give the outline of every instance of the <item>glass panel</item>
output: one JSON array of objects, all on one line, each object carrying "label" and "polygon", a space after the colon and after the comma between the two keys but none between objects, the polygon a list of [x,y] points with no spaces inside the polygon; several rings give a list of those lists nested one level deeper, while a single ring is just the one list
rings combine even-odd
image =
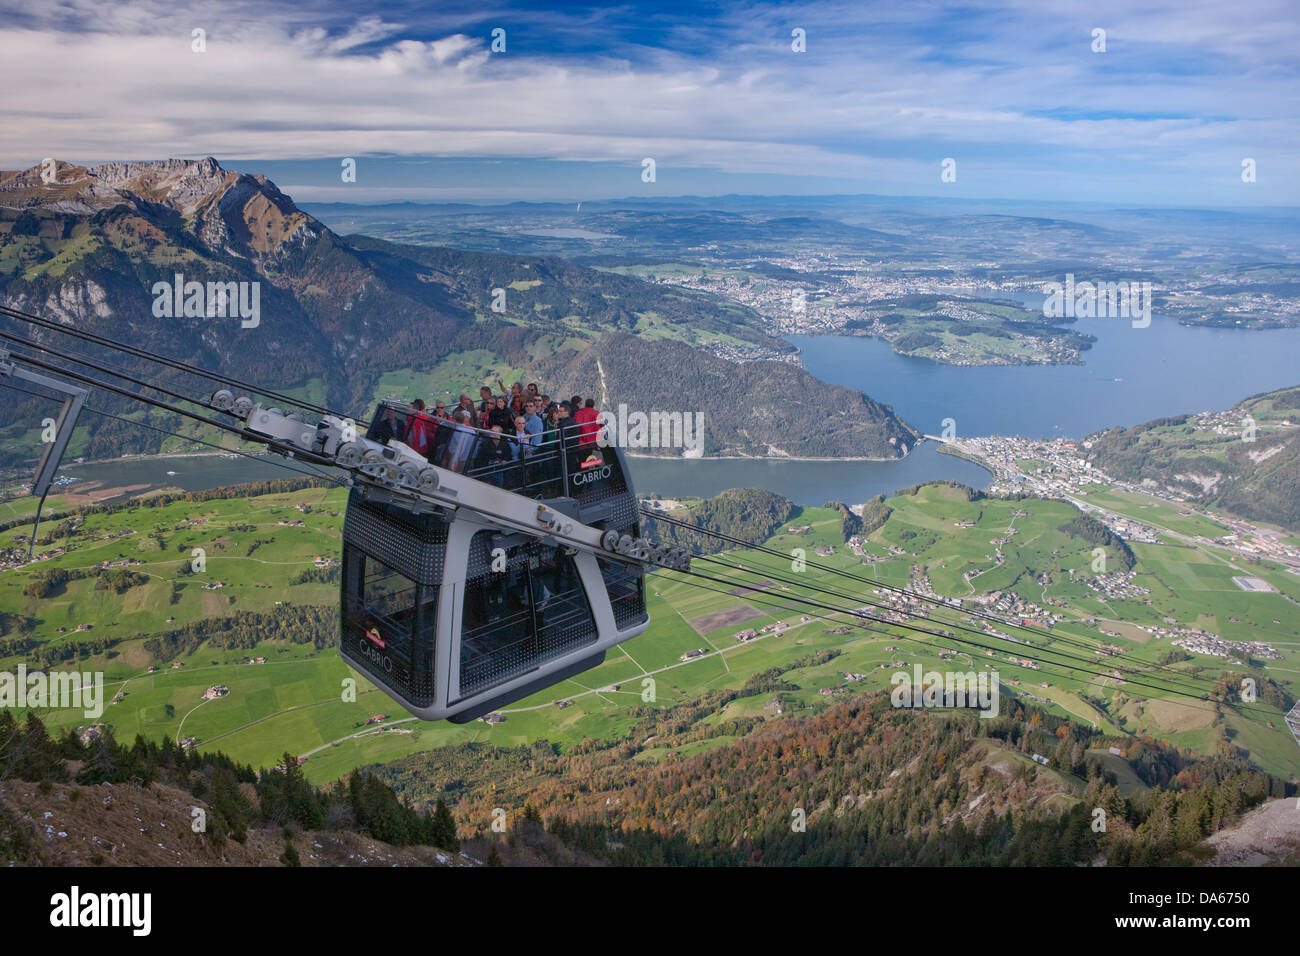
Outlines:
[{"label": "glass panel", "polygon": [[630,566],[598,556],[597,561],[603,577],[617,626],[621,630],[634,624],[643,622],[647,617],[644,574],[639,566]]},{"label": "glass panel", "polygon": [[343,617],[344,649],[348,657],[374,677],[391,687],[415,706],[429,706],[433,701],[433,653],[436,641],[438,587],[429,585],[421,586],[378,560],[355,549],[345,549]]},{"label": "glass panel", "polygon": [[[597,631],[574,560],[561,549],[531,542],[507,549],[507,570],[483,574],[467,581],[462,632],[460,690],[464,697],[525,673],[558,656],[596,641]],[[479,548],[490,548],[491,532],[480,532],[474,545]]]},{"label": "glass panel", "polygon": [[370,556],[366,556],[362,600],[364,607],[371,614],[380,618],[392,629],[406,637],[410,636],[414,628],[416,612],[416,583]]},{"label": "glass panel", "polygon": [[407,423],[407,416],[404,407],[398,407],[381,402],[376,408],[366,435],[368,439],[386,444],[393,439],[401,441],[405,438]]}]

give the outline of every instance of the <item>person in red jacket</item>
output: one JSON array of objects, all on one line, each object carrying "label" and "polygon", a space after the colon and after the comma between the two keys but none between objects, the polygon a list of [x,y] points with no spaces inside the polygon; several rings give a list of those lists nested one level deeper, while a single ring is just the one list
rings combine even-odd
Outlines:
[{"label": "person in red jacket", "polygon": [[599,420],[599,414],[594,406],[594,399],[588,398],[580,409],[576,410],[573,417],[575,422],[581,426],[579,430],[579,444],[584,447],[596,444],[601,428],[601,424]]},{"label": "person in red jacket", "polygon": [[433,447],[433,437],[436,424],[425,412],[426,405],[422,399],[415,399],[411,404],[413,412],[409,417],[405,439],[405,443],[420,455],[429,457]]}]

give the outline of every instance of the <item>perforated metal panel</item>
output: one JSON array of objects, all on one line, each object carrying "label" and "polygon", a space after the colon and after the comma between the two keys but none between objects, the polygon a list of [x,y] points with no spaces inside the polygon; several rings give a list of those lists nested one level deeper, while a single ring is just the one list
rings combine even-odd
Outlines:
[{"label": "perforated metal panel", "polygon": [[632,626],[645,622],[648,618],[644,593],[644,580],[637,576],[637,584],[625,593],[619,593],[606,575],[607,587],[610,593],[611,608],[619,631],[625,630]]},{"label": "perforated metal panel", "polygon": [[402,508],[368,501],[355,489],[350,493],[344,528],[344,542],[355,546],[405,575],[423,584],[438,585],[442,583],[447,537],[447,520],[436,515],[414,515]]},{"label": "perforated metal panel", "polygon": [[591,504],[610,500],[620,496],[630,497],[635,508],[634,496],[630,495],[621,461],[614,448],[599,450],[605,459],[605,466],[586,472],[571,468],[568,478],[566,493],[583,504]]},{"label": "perforated metal panel", "polygon": [[493,549],[498,546],[503,546],[506,553],[506,568],[512,568],[528,562],[531,552],[518,546],[527,542],[527,537],[519,534],[497,534],[485,531],[476,533],[471,540],[467,559],[467,579],[472,579],[492,573]]},{"label": "perforated metal panel", "polygon": [[536,669],[549,661],[596,642],[597,632],[594,622],[588,615],[563,625],[543,627],[535,636],[529,636],[485,654],[470,654],[470,645],[466,644],[462,649],[460,689],[463,697],[467,697]]},{"label": "perforated metal panel", "polygon": [[[437,628],[437,600],[442,580],[447,539],[446,520],[436,515],[414,515],[403,509],[365,500],[357,490],[352,491],[345,520],[340,649],[347,661],[403,701],[414,707],[431,707],[434,699],[434,656]],[[359,600],[366,555],[419,585],[418,612],[408,637],[378,628],[383,647],[366,637],[367,631],[377,624],[376,615]]]}]

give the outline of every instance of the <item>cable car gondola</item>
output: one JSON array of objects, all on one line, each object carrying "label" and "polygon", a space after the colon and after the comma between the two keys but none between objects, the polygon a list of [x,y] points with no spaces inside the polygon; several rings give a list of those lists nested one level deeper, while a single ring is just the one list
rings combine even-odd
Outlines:
[{"label": "cable car gondola", "polygon": [[[582,442],[577,428],[568,428],[559,438],[519,459],[473,464],[496,456],[472,456],[463,470],[450,442],[443,442],[444,482],[452,474],[464,474],[452,505],[417,502],[374,483],[357,483],[350,492],[343,533],[340,648],[345,659],[420,718],[465,722],[603,662],[607,648],[641,634],[649,623],[641,562],[593,553],[542,527],[532,534],[498,518],[500,495],[520,496],[560,523],[568,519],[618,540],[639,537],[637,502],[620,449]],[[381,403],[366,438],[407,461],[416,453],[397,439],[418,418],[474,444],[507,440],[497,434],[430,418],[404,405]]]}]

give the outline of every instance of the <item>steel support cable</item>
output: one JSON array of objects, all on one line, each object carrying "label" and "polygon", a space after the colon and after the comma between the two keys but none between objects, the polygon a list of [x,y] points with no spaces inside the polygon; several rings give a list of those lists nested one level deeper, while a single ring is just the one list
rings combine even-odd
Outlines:
[{"label": "steel support cable", "polygon": [[[893,627],[925,634],[934,637],[997,652],[1004,649],[986,646],[977,642],[930,630],[913,624],[901,623],[875,617],[859,610],[839,608],[810,598],[792,596],[788,599],[811,606]],[[1208,699],[1200,695],[1181,690],[1176,690],[1149,685],[1131,678],[1124,678],[1125,682],[1164,693],[1183,697],[1202,705],[1209,704],[1213,707],[1219,705],[1230,706],[1227,701]],[[716,583],[772,594],[767,588],[755,585],[749,585],[695,571],[681,571],[674,569],[664,569],[701,578]],[[1114,675],[1052,661],[1039,662],[1112,679]],[[1262,708],[1232,705],[1235,709],[1257,711],[1264,715],[1272,712]],[[1035,660],[1032,656],[1026,655],[1026,659]],[[939,648],[944,651],[952,648]]]},{"label": "steel support cable", "polygon": [[[913,636],[906,636],[898,639],[914,644],[942,652],[969,653],[964,651],[935,644]],[[1040,670],[1044,675],[1073,680],[1076,676],[1066,671],[1058,670],[1049,665],[1043,665]],[[875,634],[883,634],[888,633],[859,620],[854,619],[843,623],[847,625]],[[713,587],[690,580],[683,580],[679,583],[695,588],[721,594],[732,593],[719,587]],[[789,610],[793,608],[775,601],[767,601],[750,597],[753,603]],[[829,623],[836,623],[833,614],[849,614],[853,616],[850,612],[838,611],[831,614],[812,614],[816,619]],[[1197,701],[1202,704],[1215,702],[1196,697]],[[890,622],[891,626],[900,627],[905,626]],[[1012,692],[1012,696],[1023,696],[1017,693]]]},{"label": "steel support cable", "polygon": [[[988,613],[966,608],[955,608],[941,598],[921,594],[912,590],[865,577],[815,561],[807,561],[809,566],[911,598],[931,606],[960,612],[1014,630],[1084,650],[1097,650],[1094,646],[1061,634],[1004,620]],[[662,520],[671,525],[729,542],[738,546],[788,560],[789,556],[777,550],[720,532],[711,531],[681,520],[659,515],[652,515],[653,520]],[[1158,663],[1144,664],[1128,664],[1136,672],[1151,673],[1147,668],[1168,672],[1188,681],[1199,682],[1212,686],[1217,683],[1216,679],[1186,673]],[[971,633],[986,634],[981,631],[953,622],[953,626]],[[1020,643],[1013,639],[997,638],[1011,643]],[[1125,661],[1129,660],[1125,655],[1116,655]]]},{"label": "steel support cable", "polygon": [[[706,555],[702,560],[712,561],[744,572],[773,577],[782,583],[836,596],[846,600],[860,601],[880,610],[917,617],[914,613],[904,611],[889,605],[805,583],[801,581],[782,577],[776,572],[769,569],[751,569],[741,565],[732,565]],[[1074,661],[1082,661],[1092,664],[1092,660],[1079,657],[1047,646],[989,633],[954,622],[935,618],[935,622],[969,633],[1010,644],[1017,648],[1034,648]],[[1204,682],[1207,686],[1197,688],[1194,683],[1190,686],[1204,692],[1217,685],[1218,680],[1172,671],[1174,677],[1167,677],[1151,671],[1140,665],[1126,663],[1125,670],[1130,673],[1140,674],[1178,686],[1174,678]],[[1064,640],[1067,646],[1096,651],[1093,647],[1083,643]],[[940,602],[938,608],[946,607],[951,611],[957,610]]]},{"label": "steel support cable", "polygon": [[[181,394],[123,373],[104,368],[86,359],[80,358],[0,331],[0,338],[29,347],[88,368],[95,368],[145,388],[160,392],[174,399],[196,405],[204,404]],[[221,446],[144,423],[136,422],[95,409],[91,409],[102,416],[116,419],[133,424],[139,424],[149,429],[216,448]],[[316,476],[326,480],[333,477],[315,471]],[[250,458],[257,458],[244,452],[234,451]],[[19,359],[24,357],[14,353]]]},{"label": "steel support cable", "polygon": [[[837,599],[867,605],[889,613],[902,614],[912,618],[917,616],[894,608],[862,599],[858,596],[816,586],[783,577],[772,572],[753,570],[709,556],[704,556],[699,559],[720,565],[730,570],[774,578],[777,582],[832,596]],[[1050,648],[1012,642],[1024,659],[1053,664],[1057,666],[1080,669],[1092,674],[1114,678],[1115,674],[1086,670],[1085,665],[1094,665],[1093,661]],[[1148,674],[1141,674],[1154,680],[1163,680],[1173,686],[1142,685],[1165,692],[1179,692],[1199,698],[1194,689],[1176,685],[1167,679]],[[967,628],[961,628],[951,622],[935,620],[934,624],[946,627],[955,627],[988,639],[1006,641],[1006,639]],[[985,650],[1007,653],[1010,649],[971,642]],[[962,640],[951,635],[920,629],[925,633],[931,633],[949,640]],[[1131,677],[1121,675],[1120,679],[1133,683],[1140,683]],[[900,625],[887,619],[871,617],[869,619]],[[1027,648],[1036,651],[1037,655],[1023,652]],[[1063,660],[1045,657],[1046,653]]]},{"label": "steel support cable", "polygon": [[[283,404],[295,406],[322,414],[334,415],[341,418],[351,417],[322,406],[277,391],[253,385],[228,375],[211,371],[189,363],[168,358],[88,331],[71,328],[60,323],[5,306],[0,306],[0,315],[41,328],[75,337],[81,340],[147,360],[221,384],[271,398]],[[359,426],[371,424],[360,418],[352,420]]]},{"label": "steel support cable", "polygon": [[[82,410],[129,425],[141,427],[173,437],[205,446],[224,453],[237,455],[254,461],[267,463],[293,472],[300,475],[348,486],[347,480],[314,469],[306,462],[300,462],[307,470],[300,469],[279,458],[283,456],[267,457],[253,454],[237,449],[230,449],[212,442],[175,432],[147,423],[126,418],[85,404]],[[10,383],[0,379],[0,386],[28,394],[35,397],[55,401],[56,397],[42,394]]]},{"label": "steel support cable", "polygon": [[34,366],[94,387],[103,389],[191,419],[266,445],[271,449],[301,460],[327,466],[334,465],[332,460],[275,439],[237,427],[126,389],[121,387],[44,361],[34,357],[13,353],[15,358]]},{"label": "steel support cable", "polygon": [[[818,608],[836,614],[841,614],[883,625],[930,636],[991,651],[1005,650],[925,628],[912,624],[897,622],[867,614],[857,609],[847,609],[834,606],[802,596],[791,594],[786,599],[805,606]],[[243,430],[207,419],[197,414],[169,406],[165,403],[145,397],[77,373],[71,373],[35,359],[22,357],[24,361],[57,373],[61,373],[90,385],[103,388],[166,410],[175,412],[199,421],[203,421],[237,434],[243,434]],[[738,586],[747,590],[776,595],[765,587],[745,584],[695,571],[679,571],[679,573],[709,581],[716,584],[729,585],[733,588]],[[1129,683],[1166,693],[1187,698],[1202,704],[1210,703],[1216,705],[1221,702],[1209,701],[1202,697],[1185,691],[1149,685],[1137,680],[1126,679]],[[1111,678],[1113,675],[1091,670],[1087,668],[1045,659],[1040,664],[1080,671],[1097,676]],[[552,533],[551,536],[583,547],[587,545],[578,539]],[[912,638],[907,638],[915,643],[945,651],[953,649],[945,648]],[[827,592],[841,600],[857,602],[858,597]],[[694,556],[730,567],[727,563],[704,556]],[[734,567],[742,573],[756,573],[738,566]],[[809,589],[814,588],[795,582],[797,586]],[[617,560],[622,556],[612,554],[608,557]],[[17,389],[37,396],[38,394],[24,389]],[[126,419],[121,420],[133,424],[142,424]],[[1064,677],[1056,671],[1047,671]],[[1031,655],[1025,659],[1035,660]],[[329,464],[322,459],[321,463]]]}]

